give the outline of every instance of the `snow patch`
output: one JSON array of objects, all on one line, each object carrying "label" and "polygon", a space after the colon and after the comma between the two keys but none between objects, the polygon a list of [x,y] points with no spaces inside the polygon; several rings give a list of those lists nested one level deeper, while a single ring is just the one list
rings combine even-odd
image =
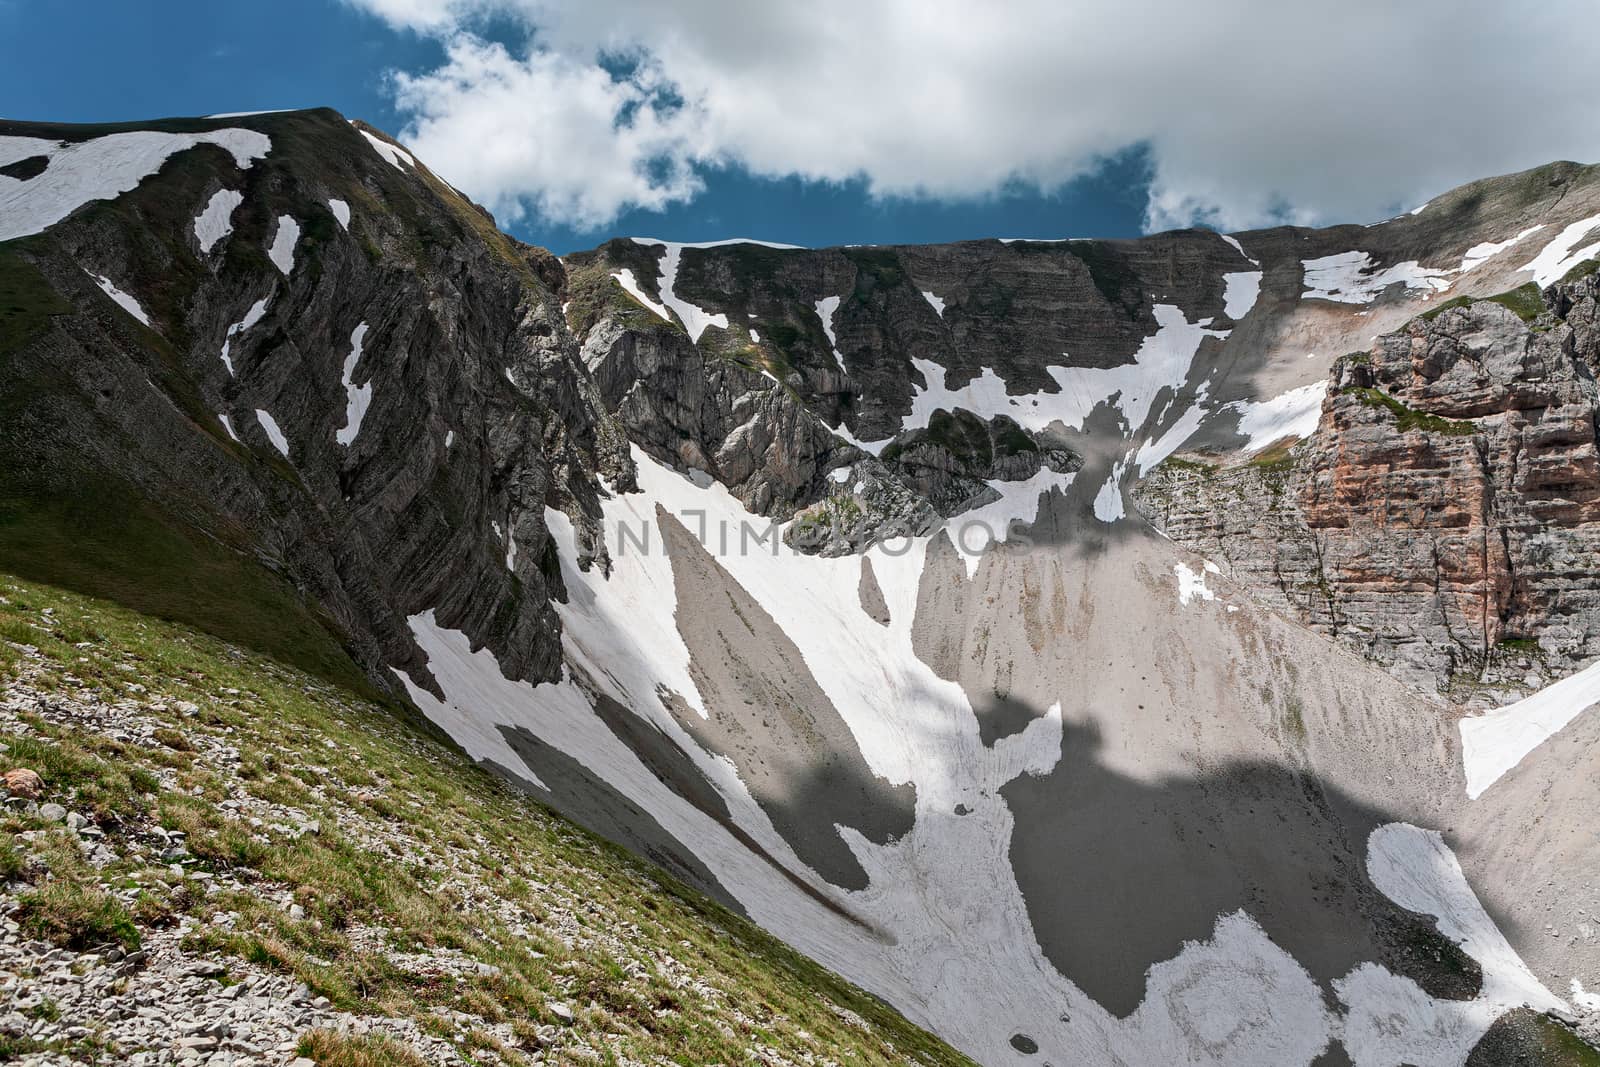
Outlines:
[{"label": "snow patch", "polygon": [[454,430],[449,430],[446,435],[445,442],[445,447],[447,450],[451,448],[453,444],[454,434]]},{"label": "snow patch", "polygon": [[200,251],[204,254],[209,254],[219,241],[232,232],[231,215],[243,203],[243,194],[237,190],[221,189],[212,195],[203,211],[194,219],[194,230]]},{"label": "snow patch", "polygon": [[275,448],[288,459],[290,454],[288,440],[270,413],[263,409],[254,409],[259,424]]},{"label": "snow patch", "polygon": [[761,341],[760,335],[756,329],[752,327],[749,332],[752,342],[759,344]]},{"label": "snow patch", "polygon": [[402,173],[406,172],[402,162],[416,169],[417,163],[414,157],[404,149],[370,133],[363,129],[357,129],[380,156]]},{"label": "snow patch", "polygon": [[1570,982],[1570,998],[1573,1004],[1585,1012],[1600,1013],[1600,994],[1588,993],[1582,981],[1577,978],[1572,978]]},{"label": "snow patch", "polygon": [[633,238],[635,243],[646,246],[659,245],[665,249],[660,268],[661,274],[659,289],[662,302],[675,313],[693,342],[697,343],[704,330],[711,326],[728,329],[728,321],[725,314],[713,314],[677,296],[674,288],[683,250],[687,247],[712,247],[722,243],[759,243],[735,241],[696,245],[637,238]]},{"label": "snow patch", "polygon": [[1182,562],[1178,562],[1173,565],[1178,582],[1178,597],[1181,605],[1186,606],[1196,599],[1211,601],[1217,600],[1216,594],[1206,586],[1206,572],[1217,573],[1208,566],[1198,573]]},{"label": "snow patch", "polygon": [[1368,839],[1367,868],[1371,882],[1399,906],[1434,918],[1439,932],[1477,961],[1483,974],[1479,996],[1466,1001],[1431,998],[1412,979],[1396,976],[1378,964],[1364,963],[1333,983],[1336,992],[1348,1008],[1343,1037],[1352,1062],[1358,1067],[1405,1063],[1423,1067],[1460,1067],[1496,1019],[1507,1010],[1525,1005],[1537,1011],[1565,1010],[1567,1006],[1544,987],[1506,941],[1471,889],[1454,855],[1439,833],[1403,823],[1389,823],[1374,830]]},{"label": "snow patch", "polygon": [[1228,407],[1239,413],[1239,432],[1249,438],[1243,449],[1248,452],[1257,451],[1287,437],[1303,439],[1312,435],[1317,428],[1327,388],[1327,380],[1321,380],[1286,392],[1268,400],[1235,402]]},{"label": "snow patch", "polygon": [[348,232],[351,217],[351,211],[348,203],[341,199],[334,198],[328,200],[328,207],[342,228]]},{"label": "snow patch", "polygon": [[361,356],[364,340],[368,327],[364,322],[356,327],[350,337],[351,350],[344,362],[342,370],[342,383],[347,393],[347,408],[344,428],[335,431],[337,444],[348,446],[354,441],[359,433],[363,419],[369,407],[373,388],[370,378],[366,384],[358,386],[354,384],[353,375]]},{"label": "snow patch", "polygon": [[1264,274],[1259,271],[1232,272],[1224,274],[1224,313],[1235,322],[1241,319],[1253,308],[1259,296],[1261,284]]},{"label": "snow patch", "polygon": [[1125,508],[1121,488],[1121,480],[1128,462],[1124,459],[1117,462],[1110,471],[1107,479],[1097,493],[1093,501],[1093,512],[1101,522],[1111,523],[1125,517]]},{"label": "snow patch", "polygon": [[1305,290],[1301,296],[1303,300],[1315,299],[1354,304],[1370,303],[1391,285],[1402,284],[1409,290],[1436,292],[1448,289],[1452,283],[1445,278],[1455,271],[1421,267],[1417,261],[1406,261],[1387,268],[1379,269],[1368,252],[1353,251],[1302,261]]},{"label": "snow patch", "polygon": [[34,138],[4,138],[0,153],[16,156],[7,163],[40,154],[50,158],[46,171],[26,181],[0,175],[0,242],[39,233],[90,201],[111,199],[135,188],[143,179],[156,172],[173,153],[204,144],[215,144],[229,152],[238,166],[245,169],[268,152],[272,143],[266,135],[250,130],[233,128],[192,134],[176,134],[142,131],[111,134],[84,141],[67,143]]},{"label": "snow patch", "polygon": [[1459,269],[1461,273],[1469,272],[1545,227],[1543,223],[1528,228],[1513,237],[1501,242],[1484,242],[1469,248],[1465,254]]},{"label": "snow patch", "polygon": [[944,300],[933,293],[934,292],[923,290],[921,294],[942,320],[944,315],[946,304]]},{"label": "snow patch", "polygon": [[1259,260],[1249,256],[1239,241],[1233,236],[1219,233],[1218,237],[1237,251],[1253,265],[1260,266]]},{"label": "snow patch", "polygon": [[671,317],[667,309],[662,305],[652,300],[639,286],[631,268],[625,268],[611,275],[628,294],[663,320],[670,322]]},{"label": "snow patch", "polygon": [[1476,716],[1461,719],[1459,723],[1468,798],[1476,799],[1531,752],[1557,733],[1583,712],[1600,702],[1600,661],[1511,705]]},{"label": "snow patch", "polygon": [[238,443],[242,442],[235,431],[230,418],[227,414],[222,413],[218,413],[217,418],[231,439]]},{"label": "snow patch", "polygon": [[815,305],[815,313],[820,321],[836,363],[842,368],[844,364],[842,356],[838,349],[838,344],[834,324],[834,320],[842,299],[837,296],[829,296],[817,301]]},{"label": "snow patch", "polygon": [[133,296],[121,290],[105,276],[99,275],[91,275],[102,290],[116,303],[146,327],[150,325],[150,320],[140,304]]},{"label": "snow patch", "polygon": [[281,273],[287,276],[292,272],[294,264],[294,251],[299,238],[300,226],[292,216],[284,215],[278,218],[277,229],[272,243],[268,251],[269,258]]},{"label": "snow patch", "polygon": [[230,355],[232,340],[247,331],[262,319],[267,309],[268,298],[263,298],[252,305],[242,320],[227,329],[220,356],[231,377],[236,375]]},{"label": "snow patch", "polygon": [[1600,225],[1600,214],[1569,224],[1560,234],[1546,245],[1535,258],[1519,269],[1534,272],[1534,282],[1542,288],[1559,280],[1576,265],[1588,259],[1600,256],[1600,239],[1574,251],[1574,246]]}]

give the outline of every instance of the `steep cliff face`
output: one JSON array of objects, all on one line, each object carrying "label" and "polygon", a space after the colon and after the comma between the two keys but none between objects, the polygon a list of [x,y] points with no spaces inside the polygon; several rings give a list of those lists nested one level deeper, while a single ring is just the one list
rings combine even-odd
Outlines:
[{"label": "steep cliff face", "polygon": [[1498,298],[1443,305],[1335,363],[1315,433],[1227,466],[1202,459],[1168,462],[1137,490],[1141,506],[1164,532],[1189,546],[1227,560],[1233,571],[1319,629],[1355,647],[1408,680],[1470,703],[1495,702],[1513,691],[1547,684],[1600,655],[1600,577],[1593,565],[1600,538],[1600,452],[1597,448],[1595,277],[1591,260],[1542,292],[1533,283]]},{"label": "steep cliff face", "polygon": [[[405,616],[429,608],[496,650],[511,671],[539,679],[559,674],[559,629],[548,602],[563,593],[544,519],[546,505],[566,512],[594,545],[598,474],[626,487],[631,469],[624,438],[584,370],[560,316],[561,267],[549,255],[502,236],[488,217],[386,138],[325,111],[214,120],[183,120],[136,128],[4,125],[5,151],[45,161],[30,178],[6,178],[6,223],[23,234],[0,247],[10,298],[0,350],[0,449],[5,455],[0,543],[16,571],[123,597],[336,671],[342,645],[375,685],[393,684],[389,668],[419,663]],[[229,603],[239,582],[272,607],[237,612]],[[56,223],[55,203],[81,207]],[[232,154],[207,139],[248,145]]]}]

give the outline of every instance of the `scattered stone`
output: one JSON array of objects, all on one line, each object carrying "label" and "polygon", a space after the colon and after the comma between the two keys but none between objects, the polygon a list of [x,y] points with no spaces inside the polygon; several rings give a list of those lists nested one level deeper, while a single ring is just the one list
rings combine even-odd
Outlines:
[{"label": "scattered stone", "polygon": [[68,816],[67,810],[61,805],[57,803],[46,803],[39,807],[38,814],[41,819],[48,823],[57,823],[66,820]]}]

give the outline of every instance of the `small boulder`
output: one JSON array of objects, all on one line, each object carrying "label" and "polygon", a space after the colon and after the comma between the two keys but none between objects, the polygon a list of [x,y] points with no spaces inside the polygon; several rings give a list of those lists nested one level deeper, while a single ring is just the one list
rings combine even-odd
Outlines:
[{"label": "small boulder", "polygon": [[570,1007],[564,1003],[556,1002],[546,1003],[546,1011],[561,1023],[568,1026],[573,1024],[575,1017]]},{"label": "small boulder", "polygon": [[44,782],[38,773],[28,768],[16,768],[6,772],[0,779],[11,794],[26,799],[37,800],[44,793]]},{"label": "small boulder", "polygon": [[47,803],[40,806],[38,813],[40,818],[48,823],[62,822],[67,818],[68,812],[62,805],[55,803]]}]

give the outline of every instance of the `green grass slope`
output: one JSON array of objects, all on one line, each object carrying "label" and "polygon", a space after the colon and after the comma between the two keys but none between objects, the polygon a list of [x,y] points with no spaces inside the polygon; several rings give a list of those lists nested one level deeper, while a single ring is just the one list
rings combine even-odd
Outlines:
[{"label": "green grass slope", "polygon": [[[467,1063],[962,1063],[966,1060],[883,1005],[728,911],[532,801],[401,715],[310,675],[186,627],[52,587],[0,575],[0,772],[26,767],[43,777],[43,797],[4,805],[0,865],[5,910],[26,937],[76,952],[132,952],[163,939],[197,958],[234,960],[217,982],[239,981],[233,969],[263,971],[305,984],[327,1011],[402,1020]],[[43,1002],[31,1010],[86,1029],[66,1043],[13,1035],[0,1039],[0,1058],[47,1050],[86,1062],[124,1062],[132,1053],[107,1025]],[[325,1064],[435,1062],[399,1042],[318,1025],[299,1035],[299,1053]],[[187,856],[157,855],[159,843],[180,832]],[[89,844],[105,844],[116,858],[94,865]],[[87,819],[47,820],[50,802]]]}]

